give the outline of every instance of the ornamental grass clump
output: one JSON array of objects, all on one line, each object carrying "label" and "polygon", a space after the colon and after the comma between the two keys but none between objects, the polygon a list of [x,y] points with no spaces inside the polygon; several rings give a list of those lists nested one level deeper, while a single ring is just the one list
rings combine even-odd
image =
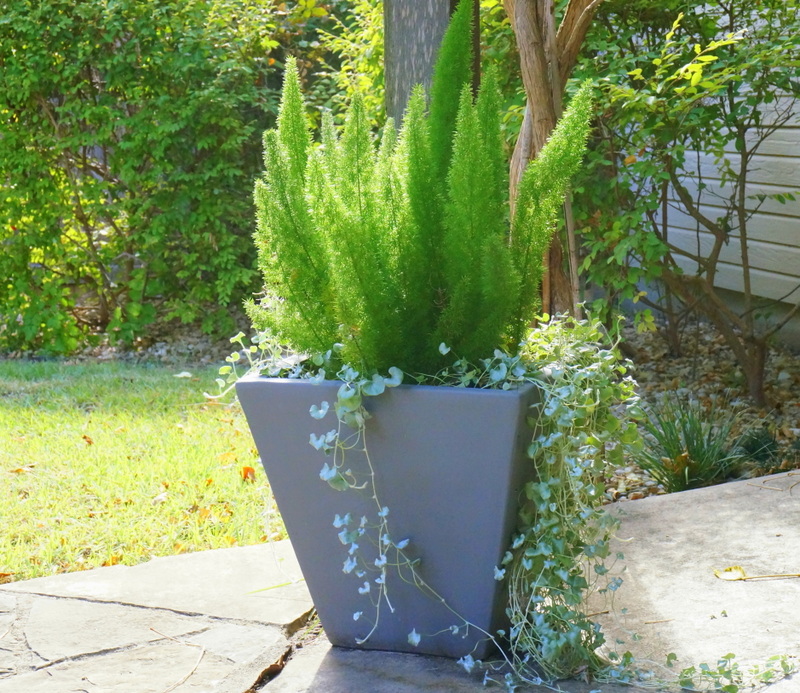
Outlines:
[{"label": "ornamental grass clump", "polygon": [[641,423],[645,433],[642,439],[644,446],[634,451],[635,461],[670,493],[721,483],[735,473],[746,457],[746,452],[735,444],[735,430],[741,426],[741,413],[727,406],[706,408],[701,403],[672,396],[664,396],[657,406],[648,408]]},{"label": "ornamental grass clump", "polygon": [[396,367],[410,373],[434,373],[447,363],[439,346],[442,342],[468,361],[483,358],[499,348],[515,354],[538,307],[543,254],[550,242],[569,180],[579,167],[589,130],[591,95],[587,85],[579,91],[539,157],[530,164],[521,182],[513,216],[509,213],[507,167],[500,130],[499,98],[493,74],[487,74],[475,99],[470,88],[469,33],[456,23],[470,21],[467,12],[458,13],[448,32],[434,79],[430,109],[421,86],[413,91],[399,133],[390,119],[376,143],[362,97],[356,96],[340,129],[329,114],[323,115],[319,142],[313,142],[294,60],[288,60],[278,125],[264,136],[265,173],[255,189],[258,223],[255,239],[265,283],[264,295],[247,306],[255,327],[297,353],[324,354],[335,346],[334,359],[374,372]]}]

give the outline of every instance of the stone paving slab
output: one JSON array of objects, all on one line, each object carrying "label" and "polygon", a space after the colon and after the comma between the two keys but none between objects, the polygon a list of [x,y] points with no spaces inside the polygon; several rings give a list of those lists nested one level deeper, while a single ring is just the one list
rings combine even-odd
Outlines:
[{"label": "stone paving slab", "polygon": [[[28,646],[46,661],[51,661],[73,658],[106,650],[120,649],[142,643],[162,640],[164,636],[179,638],[198,631],[206,624],[187,616],[180,616],[170,611],[147,609],[133,609],[121,605],[96,603],[80,600],[43,597],[36,598],[28,597],[32,603],[25,624],[25,634]],[[54,627],[54,624],[70,624],[70,628]]]},{"label": "stone paving slab", "polygon": [[[83,691],[87,693],[162,693],[167,690],[218,693],[242,693],[242,687],[228,689],[225,680],[268,654],[274,659],[287,649],[288,642],[284,631],[276,626],[246,625],[199,617],[178,617],[171,611],[91,603],[75,600],[22,595],[19,616],[14,628],[0,643],[0,693],[61,693]],[[46,621],[36,617],[37,611],[42,615],[53,614]],[[259,663],[253,680],[264,667]]]},{"label": "stone paving slab", "polygon": [[[741,662],[761,661],[776,654],[800,655],[800,578],[729,581],[718,579],[713,571],[741,565],[748,575],[800,574],[800,473],[795,472],[618,504],[612,508],[622,522],[613,550],[624,552],[625,560],[621,562],[623,583],[615,595],[611,615],[599,619],[607,632],[625,643],[615,645],[622,651],[630,649],[638,658],[664,664],[667,653],[674,652],[678,657],[677,667],[703,663],[715,664],[720,657],[732,652]],[[634,632],[642,640],[632,640]]]},{"label": "stone paving slab", "polygon": [[35,579],[3,585],[0,591],[21,592],[168,609],[185,614],[199,614],[221,618],[285,625],[301,622],[313,606],[289,541],[269,544],[214,550],[155,559],[136,566],[116,566]]},{"label": "stone paving slab", "polygon": [[[136,647],[115,652],[107,652],[102,656],[56,663],[42,669],[20,675],[6,681],[0,679],[0,693],[70,693],[74,692],[131,693],[163,693],[167,690],[174,690],[183,693],[216,693],[218,686],[229,672],[229,665],[225,660],[203,653],[203,658],[199,661],[198,650],[181,644],[169,642]],[[181,685],[182,673],[191,674],[190,679]],[[174,688],[170,687],[175,684],[181,684]]]},{"label": "stone paving slab", "polygon": [[245,547],[158,559],[135,567],[117,566],[8,584],[0,587],[0,693],[163,693],[168,690],[183,693],[242,693],[254,683],[263,670],[287,651],[291,634],[306,620],[313,607],[288,541],[267,546]]}]

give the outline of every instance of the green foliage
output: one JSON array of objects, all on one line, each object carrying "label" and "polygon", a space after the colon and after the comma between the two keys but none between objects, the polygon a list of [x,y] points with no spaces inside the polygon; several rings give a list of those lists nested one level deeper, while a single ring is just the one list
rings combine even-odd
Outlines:
[{"label": "green foliage", "polygon": [[[587,255],[581,268],[589,281],[606,289],[607,296],[593,308],[611,312],[620,301],[640,296],[643,283],[665,287],[660,299],[649,292],[641,298],[646,307],[660,310],[670,322],[673,336],[690,310],[704,312],[723,334],[745,370],[757,371],[763,339],[775,329],[756,323],[757,305],[750,288],[750,268],[747,250],[752,216],[768,198],[782,203],[793,197],[782,191],[749,199],[746,192],[754,158],[765,139],[793,116],[800,91],[800,39],[796,30],[797,2],[779,0],[700,3],[686,0],[667,4],[605,2],[587,40],[586,58],[578,73],[584,77],[606,74],[600,124],[583,178],[575,183],[577,214]],[[747,305],[741,316],[726,310],[714,288],[720,253],[731,241],[739,243],[742,284]],[[669,238],[668,211],[676,208],[691,219],[698,232],[698,250]],[[697,158],[699,152],[714,157],[718,187],[712,189]],[[757,374],[748,378],[752,395],[758,397]],[[758,342],[755,352],[747,346]],[[746,336],[737,342],[736,332]]]},{"label": "green foliage", "polygon": [[0,349],[42,349],[54,352],[72,352],[86,336],[105,329],[118,338],[132,340],[157,318],[199,322],[206,331],[231,329],[229,314],[253,288],[257,273],[247,239],[251,215],[248,190],[260,166],[257,142],[263,129],[275,120],[283,47],[323,21],[326,10],[308,1],[282,13],[272,0],[157,0],[153,2],[85,0],[11,0],[0,11],[0,261]]},{"label": "green foliage", "polygon": [[[762,664],[756,664],[743,669],[733,653],[728,653],[717,661],[716,666],[705,663],[683,669],[678,676],[678,683],[682,691],[720,691],[724,693],[741,693],[748,691],[761,690],[776,682],[793,675],[798,669],[796,658],[788,655],[774,655]],[[671,659],[676,656],[672,654],[667,657],[670,665]]]},{"label": "green foliage", "polygon": [[546,247],[569,178],[579,166],[587,130],[592,97],[588,85],[578,94],[539,161],[530,166],[522,183],[516,217],[509,228],[505,198],[507,188],[493,79],[486,79],[475,103],[467,87],[461,92],[447,179],[436,178],[437,155],[421,89],[413,93],[400,135],[388,122],[378,148],[372,143],[369,120],[360,97],[355,98],[340,134],[329,117],[323,120],[321,148],[309,146],[308,123],[300,97],[296,69],[289,64],[278,129],[265,134],[265,176],[256,185],[258,263],[265,277],[265,298],[247,308],[257,327],[268,330],[297,352],[321,353],[341,342],[341,361],[381,371],[395,365],[409,372],[435,372],[442,363],[436,347],[443,342],[468,359],[476,359],[501,346],[514,352],[535,312],[538,281],[541,276],[541,248]]},{"label": "green foliage", "polygon": [[338,65],[328,64],[330,76],[339,89],[333,97],[336,112],[346,111],[346,103],[359,93],[364,100],[366,110],[376,126],[382,126],[385,120],[384,92],[383,3],[379,0],[353,0],[344,17],[335,17],[336,25],[334,30],[320,32],[320,42],[329,51],[338,57]]},{"label": "green foliage", "polygon": [[608,561],[622,556],[610,557],[609,542],[617,523],[601,509],[604,495],[602,472],[608,465],[621,464],[623,446],[634,444],[640,437],[632,417],[638,410],[638,399],[634,391],[635,384],[597,321],[564,320],[547,322],[530,334],[523,351],[523,362],[536,372],[542,401],[532,409],[530,421],[535,431],[528,453],[536,467],[537,479],[525,488],[528,505],[521,515],[522,527],[504,561],[509,573],[510,642],[516,668],[532,683],[537,675],[549,680],[574,676],[587,668],[597,676],[608,666],[596,652],[604,641],[604,635],[588,614],[586,599],[592,591],[614,592],[622,581],[608,578]]},{"label": "green foliage", "polygon": [[[539,259],[550,246],[557,218],[571,179],[579,172],[585,144],[580,128],[580,123],[588,123],[591,116],[592,104],[587,95],[589,87],[586,82],[572,98],[562,122],[556,128],[535,160],[528,165],[519,184],[516,203],[516,214],[512,227],[512,243],[522,279],[522,285],[515,315],[517,319],[515,324],[518,330],[524,317],[534,306],[543,271]],[[547,233],[536,233],[534,229],[547,228]]]},{"label": "green foliage", "polygon": [[714,484],[728,478],[746,456],[742,450],[732,445],[739,420],[737,413],[732,408],[712,406],[708,409],[698,402],[665,396],[659,404],[647,410],[642,422],[645,432],[643,449],[632,451],[639,465],[649,473],[670,493]]},{"label": "green foliage", "polygon": [[434,173],[437,180],[444,180],[448,173],[453,145],[453,127],[460,110],[459,100],[463,90],[472,82],[472,16],[473,0],[460,0],[456,11],[453,15],[440,45],[434,69],[430,97],[430,136]]},{"label": "green foliage", "polygon": [[[657,31],[667,15],[660,11],[653,17],[646,14],[655,23],[639,38],[640,16],[627,12],[613,18],[624,26],[634,51],[617,37],[599,43],[612,54],[607,59],[614,71],[607,80],[606,114],[600,134],[590,156],[592,174],[587,173],[576,185],[579,223],[583,222],[583,240],[586,253],[581,269],[590,281],[606,289],[608,296],[595,302],[592,308],[604,315],[622,300],[644,300],[646,306],[654,307],[653,300],[641,292],[643,282],[657,282],[662,276],[664,261],[670,253],[662,214],[671,180],[663,160],[677,156],[684,160],[688,141],[695,141],[699,149],[706,145],[698,140],[709,135],[710,123],[695,122],[702,109],[697,97],[701,90],[707,99],[722,90],[733,75],[731,68],[716,69],[717,51],[731,42],[707,39],[702,47],[692,38],[681,43],[675,38],[680,26],[680,17],[668,29],[665,43]],[[651,88],[643,90],[637,80],[644,79],[649,74]],[[694,117],[686,118],[687,112],[694,112]],[[650,134],[656,139],[646,142]]]}]

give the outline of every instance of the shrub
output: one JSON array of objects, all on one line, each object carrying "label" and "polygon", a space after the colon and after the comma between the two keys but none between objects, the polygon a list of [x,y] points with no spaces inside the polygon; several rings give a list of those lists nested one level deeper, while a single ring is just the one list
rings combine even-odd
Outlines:
[{"label": "shrub", "polygon": [[200,321],[205,331],[232,329],[227,311],[254,288],[256,274],[249,242],[251,211],[250,188],[259,168],[258,137],[274,118],[279,87],[280,42],[296,39],[326,12],[311,2],[281,15],[272,0],[155,0],[151,2],[84,0],[8,0],[0,12],[0,277],[0,349],[42,349],[69,353],[88,333],[107,329],[123,339],[132,339],[156,318]]},{"label": "shrub", "polygon": [[[744,374],[749,395],[760,405],[765,405],[764,369],[769,340],[799,308],[778,319],[769,317],[778,301],[759,298],[755,286],[759,266],[752,245],[759,232],[757,214],[766,202],[785,204],[796,199],[793,183],[756,187],[758,160],[766,140],[785,126],[790,128],[800,106],[800,47],[796,0],[701,2],[696,0],[655,4],[614,0],[604,8],[609,14],[596,24],[583,70],[585,76],[606,75],[597,140],[593,143],[583,179],[576,183],[577,216],[586,253],[582,268],[587,279],[604,289],[607,296],[593,305],[595,311],[612,309],[619,301],[634,300],[657,311],[666,319],[666,335],[673,351],[679,351],[682,326],[691,314],[700,314],[712,324],[731,349]],[[742,292],[742,310],[733,308],[719,289],[726,271],[736,278],[737,290]],[[653,327],[653,315],[645,312],[642,328]],[[779,301],[794,300],[789,293]],[[660,292],[650,290],[658,283]]]}]

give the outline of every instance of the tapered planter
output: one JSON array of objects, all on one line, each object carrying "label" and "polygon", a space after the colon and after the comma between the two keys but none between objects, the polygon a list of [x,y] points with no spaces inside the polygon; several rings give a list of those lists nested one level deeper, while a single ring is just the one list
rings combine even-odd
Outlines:
[{"label": "tapered planter", "polygon": [[[532,465],[525,455],[532,433],[526,422],[527,410],[538,394],[534,386],[509,391],[402,385],[365,400],[372,417],[367,422],[367,443],[380,503],[389,508],[389,523],[393,541],[409,538],[408,552],[420,561],[417,569],[427,583],[441,595],[452,609],[480,628],[492,633],[505,625],[505,584],[494,577],[513,533],[523,485],[533,477]],[[342,570],[348,554],[333,524],[335,515],[376,518],[377,507],[368,493],[334,490],[318,476],[327,458],[309,444],[310,433],[320,435],[338,427],[333,408],[340,382],[315,384],[305,381],[249,376],[238,381],[237,391],[281,514],[327,637],[336,646],[353,647],[370,631],[377,585],[364,595],[358,589],[377,574],[358,575]],[[378,628],[361,647],[461,657],[469,653],[482,658],[491,648],[477,629],[449,631],[460,620],[444,606],[389,569],[387,589],[394,612],[382,602]],[[363,453],[349,451],[345,466],[364,480],[367,476],[367,463]],[[310,406],[328,401],[332,409],[322,421],[309,416]],[[412,629],[423,636],[417,648],[407,642]],[[368,559],[378,554],[366,541],[360,543]]]}]

